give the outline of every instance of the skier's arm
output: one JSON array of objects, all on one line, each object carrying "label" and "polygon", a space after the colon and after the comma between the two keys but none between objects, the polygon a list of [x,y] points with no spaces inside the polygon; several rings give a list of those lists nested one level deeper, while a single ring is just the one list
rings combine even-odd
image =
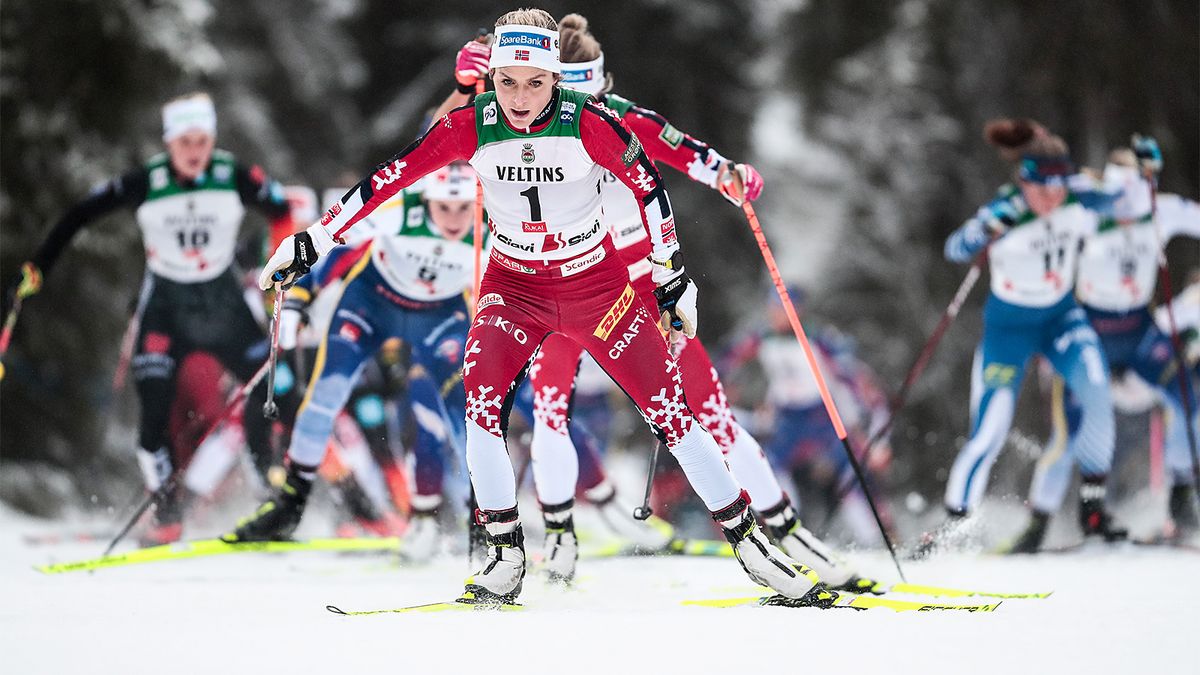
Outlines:
[{"label": "skier's arm", "polygon": [[682,269],[682,264],[671,266],[672,259],[677,257],[679,248],[670,202],[658,171],[645,152],[637,136],[633,135],[625,124],[607,110],[589,101],[584,107],[581,122],[581,139],[588,154],[595,162],[609,171],[633,192],[638,200],[644,224],[648,229],[652,244],[651,260],[655,263],[653,273],[656,284],[660,284],[674,276]]},{"label": "skier's arm", "polygon": [[1156,210],[1155,217],[1161,229],[1164,244],[1174,237],[1180,235],[1200,239],[1200,203],[1195,202],[1173,194],[1159,194],[1156,199]]},{"label": "skier's arm", "polygon": [[287,237],[271,256],[259,278],[259,286],[265,290],[278,282],[289,288],[299,277],[308,273],[315,261],[338,245],[342,234],[404,188],[410,186],[424,176],[455,160],[468,159],[474,154],[477,143],[474,107],[464,107],[453,111],[428,130],[422,137],[377,167],[329,208],[320,221],[301,232]]},{"label": "skier's arm", "polygon": [[742,180],[746,197],[752,201],[758,197],[762,189],[762,180],[758,173],[747,164],[736,164],[724,157],[708,144],[685,133],[673,126],[662,116],[656,112],[633,104],[623,116],[624,121],[643,143],[645,151],[652,161],[664,163],[686,174],[694,180],[714,189],[721,190],[723,179],[730,172],[736,172]]},{"label": "skier's arm", "polygon": [[139,169],[108,181],[94,188],[89,195],[65,213],[30,260],[43,276],[48,273],[76,233],[86,225],[111,212],[125,206],[135,206],[144,201],[148,190],[148,173]]},{"label": "skier's arm", "polygon": [[1019,190],[1003,192],[992,201],[980,208],[974,216],[968,220],[947,238],[944,248],[944,255],[947,260],[960,263],[968,262],[994,239],[1002,236],[1023,217],[1028,208]]}]

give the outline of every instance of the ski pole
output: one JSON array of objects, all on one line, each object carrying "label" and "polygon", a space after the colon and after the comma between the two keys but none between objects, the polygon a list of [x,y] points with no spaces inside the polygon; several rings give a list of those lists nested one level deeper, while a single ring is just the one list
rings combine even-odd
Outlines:
[{"label": "ski pole", "polygon": [[754,235],[794,333],[802,348],[821,395],[822,400],[835,431],[841,442],[869,505],[877,525],[901,579],[906,581],[893,544],[884,526],[878,510],[868,488],[861,468],[850,446],[844,426],[817,362],[811,347],[786,288],[772,253],[751,203],[747,200],[743,200],[742,207]]},{"label": "ski pole", "polygon": [[270,420],[278,420],[278,408],[275,402],[275,392],[274,388],[278,353],[281,309],[285,292],[281,286],[277,284],[274,302],[270,341],[270,347],[267,364],[267,385],[266,400],[263,406],[263,416]]},{"label": "ski pole", "polygon": [[[5,319],[2,331],[0,331],[0,358],[2,360],[8,349],[22,304],[23,298],[18,292],[14,298],[13,305]],[[0,361],[0,381],[5,377],[5,369],[2,361]]]},{"label": "ski pole", "polygon": [[[868,439],[861,456],[861,464],[867,464],[871,453],[875,447],[892,429],[896,416],[906,403],[910,390],[922,373],[951,323],[955,320],[961,308],[980,276],[986,260],[986,248],[977,255],[962,282],[918,356],[911,366],[901,386],[895,395],[889,399],[887,422]],[[853,488],[854,482],[847,480],[840,486],[834,501],[835,508]]]},{"label": "ski pole", "polygon": [[632,514],[635,519],[643,522],[653,515],[653,511],[650,505],[651,494],[654,480],[657,468],[657,462],[661,443],[656,443],[652,452],[648,469],[646,486],[643,503],[634,509]]},{"label": "ski pole", "polygon": [[[195,444],[197,448],[203,445],[208,438],[229,416],[233,414],[241,403],[258,384],[267,372],[270,364],[266,361],[243,386],[229,397],[225,406],[220,413],[213,421]],[[102,556],[108,556],[117,545],[124,538],[154,501],[172,489],[178,478],[179,472],[174,470],[165,482],[157,489],[147,494],[123,527],[111,541]],[[175,438],[176,446],[181,439]]]},{"label": "ski pole", "polygon": [[[1171,336],[1171,343],[1176,363],[1178,381],[1185,414],[1184,424],[1192,460],[1193,479],[1196,487],[1193,495],[1200,506],[1200,457],[1193,427],[1193,409],[1192,390],[1181,339],[1177,326],[1172,305],[1173,297],[1164,241],[1159,238],[1159,276],[1162,287]],[[1151,187],[1151,211],[1152,225],[1157,236],[1159,232],[1157,220],[1157,184],[1152,169],[1146,168],[1143,175]]]},{"label": "ski pole", "polygon": [[[477,305],[481,282],[483,223],[484,197],[482,184],[477,177],[474,219],[473,245],[474,263],[473,284],[472,289],[474,301],[472,302],[473,306]],[[485,83],[482,78],[476,80],[475,91],[477,96],[485,92]],[[486,41],[486,32],[482,38]]]}]

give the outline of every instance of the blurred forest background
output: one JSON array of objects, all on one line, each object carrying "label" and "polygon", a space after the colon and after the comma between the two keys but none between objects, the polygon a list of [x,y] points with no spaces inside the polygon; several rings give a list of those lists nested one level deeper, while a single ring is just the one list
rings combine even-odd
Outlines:
[{"label": "blurred forest background", "polygon": [[[1162,190],[1197,198],[1200,173],[1200,4],[1193,0],[746,0],[616,0],[540,3],[556,17],[575,10],[588,16],[616,79],[616,92],[655,110],[733,159],[754,163],[768,182],[758,211],[788,277],[809,287],[811,320],[836,326],[856,339],[862,356],[894,391],[966,271],[941,258],[943,239],[1007,178],[1007,169],[980,137],[984,121],[995,116],[1032,116],[1067,138],[1079,163],[1100,167],[1108,150],[1138,132],[1157,136],[1167,157]],[[175,94],[202,87],[214,94],[219,114],[218,144],[285,183],[323,188],[343,183],[346,170],[358,176],[411,141],[419,132],[424,112],[448,94],[455,52],[510,5],[469,0],[441,5],[404,0],[5,0],[0,9],[0,272],[6,288],[58,217],[93,186],[161,150],[159,104]],[[63,503],[125,503],[136,486],[133,387],[114,392],[111,380],[144,265],[139,234],[130,214],[118,213],[78,235],[41,293],[25,304],[0,389],[0,499],[41,512]],[[741,211],[677,173],[667,173],[689,262],[701,288],[702,331],[712,345],[761,322],[769,281]],[[938,501],[947,466],[966,433],[969,355],[980,334],[981,282],[912,396],[896,427],[894,484]],[[1170,248],[1176,289],[1200,259],[1195,241]],[[1026,404],[1018,427],[1041,439],[1037,400]]]}]

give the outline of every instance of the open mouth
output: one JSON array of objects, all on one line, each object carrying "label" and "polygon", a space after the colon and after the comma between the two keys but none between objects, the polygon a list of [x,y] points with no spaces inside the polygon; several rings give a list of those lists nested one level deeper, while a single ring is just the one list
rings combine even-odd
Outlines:
[{"label": "open mouth", "polygon": [[518,110],[520,109],[510,109],[511,116],[514,120],[523,120],[529,117],[532,111],[528,109]]}]

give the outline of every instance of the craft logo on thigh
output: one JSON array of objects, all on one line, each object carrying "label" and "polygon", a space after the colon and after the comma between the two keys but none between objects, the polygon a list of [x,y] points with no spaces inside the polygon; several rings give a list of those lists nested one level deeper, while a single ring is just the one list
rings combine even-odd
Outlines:
[{"label": "craft logo on thigh", "polygon": [[616,360],[622,355],[625,349],[629,347],[633,340],[639,333],[645,318],[644,314],[639,312],[624,331],[609,353],[610,358]]},{"label": "craft logo on thigh", "polygon": [[494,305],[503,305],[505,304],[500,294],[496,293],[488,293],[482,296],[481,296],[477,305],[477,313],[487,307]]},{"label": "craft logo on thigh", "polygon": [[618,323],[624,316],[633,304],[636,296],[631,284],[627,284],[625,289],[604,316],[594,332],[594,336],[603,340],[607,340]]}]

